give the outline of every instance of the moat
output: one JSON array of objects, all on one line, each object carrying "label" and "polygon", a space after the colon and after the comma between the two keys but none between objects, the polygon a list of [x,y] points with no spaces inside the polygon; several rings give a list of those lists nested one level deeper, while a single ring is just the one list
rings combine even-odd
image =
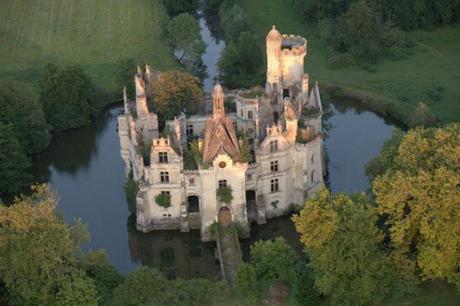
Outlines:
[{"label": "moat", "polygon": [[[116,117],[123,111],[122,105],[112,105],[103,111],[92,126],[70,131],[55,137],[48,150],[34,158],[34,172],[37,179],[42,182],[49,182],[58,193],[60,198],[58,209],[69,223],[78,217],[87,225],[92,237],[91,242],[85,245],[85,249],[106,249],[111,262],[123,273],[131,271],[141,264],[154,266],[160,269],[170,278],[179,277],[184,278],[199,277],[214,278],[218,277],[219,267],[214,258],[215,243],[201,243],[199,231],[184,233],[177,231],[157,231],[146,234],[135,231],[134,219],[130,218],[123,188],[124,180],[124,165],[121,159]],[[382,144],[391,134],[397,124],[391,120],[377,115],[361,106],[345,101],[332,101],[331,108],[333,113],[329,121],[332,126],[325,144],[329,156],[328,171],[328,184],[333,192],[346,192],[365,191],[369,186],[364,170],[364,165],[379,152]],[[262,226],[252,226],[250,239],[241,241],[246,254],[251,243],[256,240],[283,236],[301,252],[301,247],[298,243],[298,237],[289,217],[275,219]],[[208,46],[203,59],[208,68],[209,77],[204,81],[205,90],[209,91],[216,72],[215,66],[224,44],[212,38],[202,17],[200,23],[203,38]]]}]

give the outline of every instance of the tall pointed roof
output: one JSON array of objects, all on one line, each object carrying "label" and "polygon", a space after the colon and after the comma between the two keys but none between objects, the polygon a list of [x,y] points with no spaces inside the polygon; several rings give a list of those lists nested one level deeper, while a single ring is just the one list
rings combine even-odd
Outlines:
[{"label": "tall pointed roof", "polygon": [[281,33],[277,30],[275,25],[273,25],[272,28],[267,35],[267,41],[277,41],[282,39],[282,37]]},{"label": "tall pointed roof", "polygon": [[213,112],[212,116],[208,117],[205,127],[205,139],[204,143],[205,145],[203,153],[203,162],[205,163],[212,162],[216,156],[216,155],[224,153],[230,156],[233,160],[238,161],[240,157],[239,144],[235,129],[231,118],[225,115],[224,102],[224,96],[222,86],[217,82],[214,88],[213,95]]}]

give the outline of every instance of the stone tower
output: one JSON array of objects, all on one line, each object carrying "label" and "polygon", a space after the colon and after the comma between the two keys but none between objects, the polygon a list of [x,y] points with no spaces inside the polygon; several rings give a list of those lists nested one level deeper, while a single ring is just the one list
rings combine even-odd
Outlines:
[{"label": "stone tower", "polygon": [[282,36],[273,24],[272,30],[267,34],[266,41],[267,65],[267,77],[266,81],[267,91],[271,91],[272,89],[276,88],[281,76],[280,57],[281,50]]}]

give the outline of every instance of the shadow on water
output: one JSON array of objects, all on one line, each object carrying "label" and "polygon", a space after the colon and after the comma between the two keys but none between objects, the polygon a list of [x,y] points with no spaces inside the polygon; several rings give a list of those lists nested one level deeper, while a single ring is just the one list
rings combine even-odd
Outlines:
[{"label": "shadow on water", "polygon": [[218,263],[214,258],[215,247],[215,243],[202,243],[200,239],[200,234],[198,230],[194,230],[188,233],[182,233],[178,231],[154,231],[146,234],[140,232],[135,229],[135,221],[134,217],[130,217],[128,223],[129,247],[131,260],[137,263],[154,267],[162,271],[167,278],[171,279],[180,278],[184,279],[199,278],[217,279],[220,273]]}]

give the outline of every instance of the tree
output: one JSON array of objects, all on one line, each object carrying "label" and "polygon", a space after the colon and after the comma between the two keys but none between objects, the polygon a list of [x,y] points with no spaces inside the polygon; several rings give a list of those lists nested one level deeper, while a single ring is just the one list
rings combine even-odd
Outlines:
[{"label": "tree", "polygon": [[163,0],[163,4],[165,5],[167,12],[169,16],[176,16],[183,13],[191,13],[195,12],[198,8],[198,4],[199,4],[198,0]]},{"label": "tree", "polygon": [[146,266],[143,266],[134,272],[130,273],[126,278],[123,283],[114,290],[112,304],[115,305],[121,305],[125,306],[132,305],[172,305],[171,301],[174,299],[174,295],[171,294],[171,290],[169,284],[157,270]]},{"label": "tree", "polygon": [[44,150],[48,146],[51,137],[47,129],[47,125],[44,113],[41,106],[35,98],[34,100],[32,93],[24,86],[9,80],[0,80],[0,110],[0,123],[6,124],[11,124],[14,130],[14,134],[20,143],[24,151],[28,154],[33,153],[37,153]]},{"label": "tree", "polygon": [[259,293],[260,288],[258,288],[258,282],[255,269],[253,265],[244,263],[237,267],[236,272],[235,283],[235,287],[238,293],[249,300],[254,301],[258,299],[260,294]]},{"label": "tree", "polygon": [[291,270],[298,260],[296,252],[289,246],[284,238],[279,237],[273,240],[269,240],[265,241],[261,240],[254,243],[251,247],[250,253],[251,257],[251,263],[254,267],[258,279],[274,281],[275,280],[289,281]]},{"label": "tree", "polygon": [[398,149],[404,135],[404,132],[398,129],[396,129],[388,140],[385,141],[379,154],[371,159],[365,166],[365,172],[368,177],[370,182],[373,182],[376,177],[384,174],[388,170],[392,168],[395,164],[395,159],[397,155]]},{"label": "tree", "polygon": [[383,217],[388,234],[392,251],[392,257],[399,268],[407,273],[413,273],[419,270],[423,279],[444,278],[460,287],[459,257],[460,241],[460,220],[459,216],[460,190],[460,124],[456,123],[442,128],[418,128],[410,131],[403,137],[395,158],[393,167],[374,180],[372,187],[378,206],[378,211]]},{"label": "tree", "polygon": [[200,83],[199,79],[187,73],[176,71],[167,71],[169,72],[162,73],[160,77],[156,79],[152,82],[153,92],[153,105],[150,105],[151,110],[157,113],[161,124],[166,120],[172,119],[183,111],[188,114],[195,114],[204,108],[204,93]]},{"label": "tree", "polygon": [[[33,186],[33,192],[31,196],[17,198],[12,206],[0,206],[0,272],[1,278],[12,297],[18,304],[35,305],[48,305],[53,303],[57,297],[65,300],[68,298],[81,300],[82,296],[93,292],[91,284],[75,270],[74,264],[76,260],[75,253],[79,252],[81,243],[89,238],[86,228],[78,221],[72,226],[63,222],[62,218],[56,215],[55,210],[57,203],[56,196],[47,185]],[[69,295],[69,287],[74,285],[74,280],[76,286],[81,286],[73,296]],[[61,292],[61,296],[55,294]]]},{"label": "tree", "polygon": [[382,235],[376,226],[377,220],[377,213],[364,195],[355,195],[351,197],[345,194],[333,195],[326,189],[307,201],[304,208],[299,215],[293,217],[296,228],[301,236],[301,242],[305,245],[315,276],[315,285],[320,292],[329,296],[333,305],[367,305],[371,303],[376,303],[402,289],[406,283],[399,281],[399,277],[391,266],[391,262],[382,249]]},{"label": "tree", "polygon": [[127,94],[129,99],[133,99],[135,96],[134,76],[133,72],[136,71],[136,64],[133,58],[126,58],[121,60],[117,63],[115,77],[117,84],[117,88],[121,94],[123,86],[126,86],[127,90]]},{"label": "tree", "polygon": [[10,125],[6,125],[0,122],[0,195],[5,193],[7,194],[11,194],[19,191],[21,187],[25,186],[29,183],[31,178],[30,171],[31,163],[20,144],[15,135],[14,128]]},{"label": "tree", "polygon": [[224,33],[225,39],[227,43],[236,42],[240,37],[241,33],[250,31],[249,21],[248,17],[241,7],[235,4],[228,9],[221,8],[220,13],[221,11],[221,19],[220,23]]},{"label": "tree", "polygon": [[429,106],[422,102],[419,102],[413,114],[409,123],[410,128],[414,128],[418,126],[427,127],[432,127],[436,126],[436,122],[437,122],[436,118],[431,112]]},{"label": "tree", "polygon": [[43,107],[47,121],[50,123],[55,130],[64,130],[78,127],[90,124],[90,117],[96,109],[96,105],[95,92],[92,83],[79,66],[71,66],[61,67],[54,64],[48,64],[45,68],[43,75],[40,82],[40,90],[39,101]]},{"label": "tree", "polygon": [[117,271],[115,267],[108,262],[106,250],[98,250],[96,251],[91,251],[78,259],[78,267],[88,275],[93,280],[99,296],[101,297],[101,305],[109,304],[114,289],[123,282],[123,276]]},{"label": "tree", "polygon": [[245,87],[249,88],[261,82],[262,57],[262,53],[260,47],[256,42],[254,35],[244,31],[240,36],[237,42],[231,42],[225,49],[219,61],[220,76],[222,81],[226,87],[231,88]]},{"label": "tree", "polygon": [[59,288],[56,294],[55,303],[57,305],[83,305],[94,306],[98,305],[98,301],[99,299],[97,290],[93,280],[87,276],[84,272],[74,269],[70,273],[66,275],[60,283]]},{"label": "tree", "polygon": [[169,40],[171,45],[174,49],[179,61],[185,69],[187,71],[202,79],[206,76],[206,71],[202,59],[202,54],[205,52],[206,46],[201,37],[198,21],[191,15],[184,13],[175,17],[169,22],[167,31]]}]

